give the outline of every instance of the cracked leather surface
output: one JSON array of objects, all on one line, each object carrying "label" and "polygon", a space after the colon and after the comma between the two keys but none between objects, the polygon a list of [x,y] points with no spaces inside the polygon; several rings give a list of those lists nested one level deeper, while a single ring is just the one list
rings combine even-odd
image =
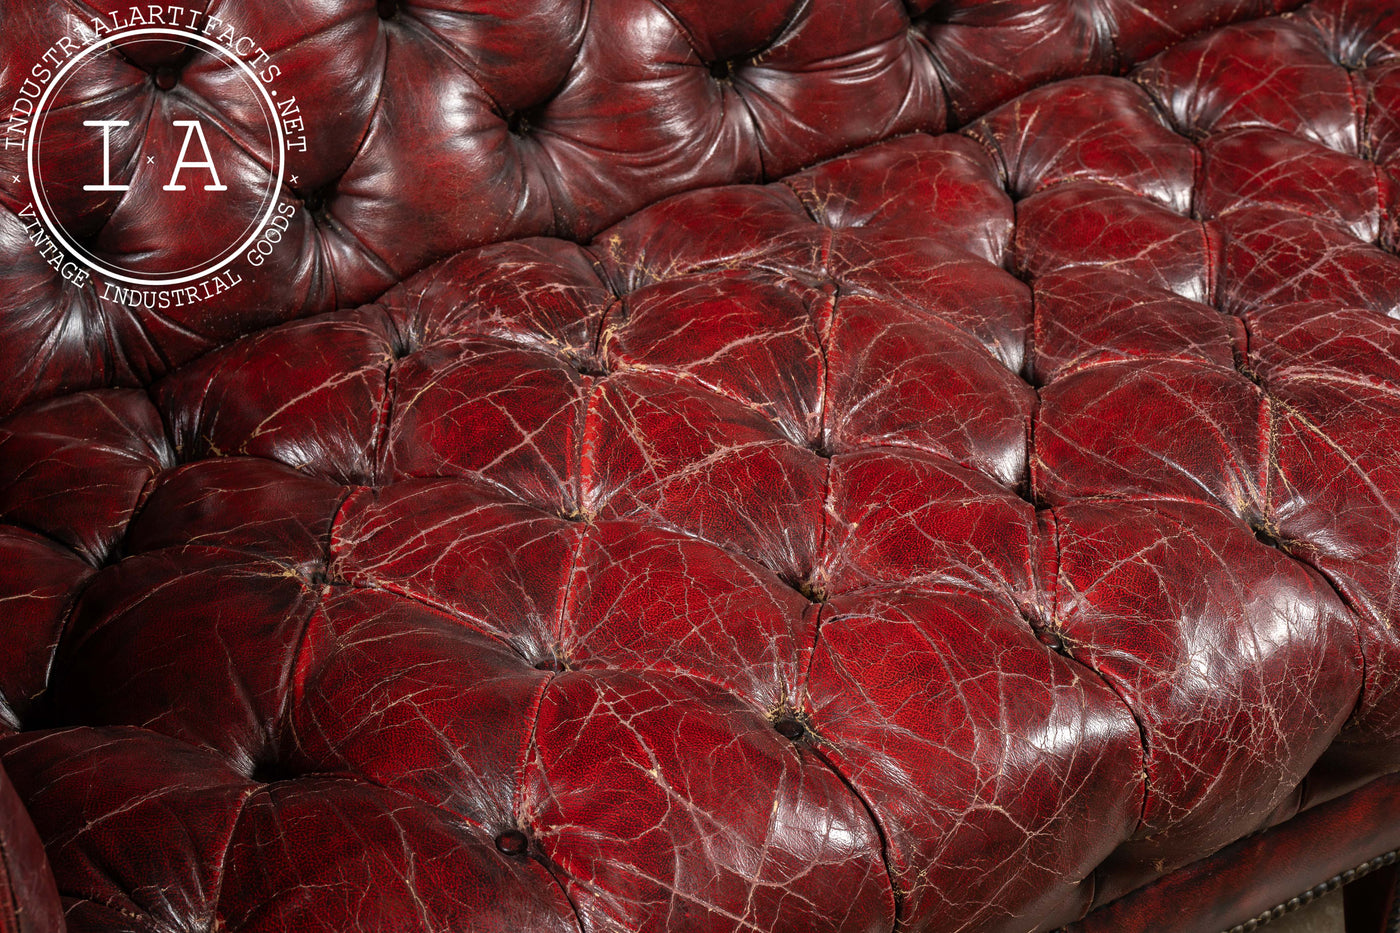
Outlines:
[{"label": "cracked leather surface", "polygon": [[[1400,133],[1400,14],[1381,1],[1319,0],[1287,14],[1255,3],[1096,2],[711,4],[563,0],[523,6],[308,4],[294,31],[254,3],[232,11],[276,35],[299,94],[326,101],[307,190],[286,190],[299,225],[284,265],[231,305],[193,305],[180,317],[118,307],[66,285],[27,250],[11,204],[0,206],[5,420],[0,425],[0,831],[12,810],[6,774],[43,842],[69,930],[1016,931],[1054,928],[1307,808],[1400,769],[1400,470],[1400,262],[1395,255]],[[82,203],[115,251],[148,239],[136,185],[121,205]],[[145,105],[158,48],[79,94]],[[0,13],[16,61],[65,7],[26,5]],[[195,67],[182,74],[182,94],[213,94]]]}]

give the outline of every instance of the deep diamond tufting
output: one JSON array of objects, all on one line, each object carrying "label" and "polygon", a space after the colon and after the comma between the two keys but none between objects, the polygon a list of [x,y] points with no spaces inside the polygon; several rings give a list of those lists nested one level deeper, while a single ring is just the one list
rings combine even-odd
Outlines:
[{"label": "deep diamond tufting", "polygon": [[[0,401],[0,883],[0,931],[89,931],[991,931],[1221,928],[1265,909],[1218,890],[1194,922],[1173,895],[1214,852],[1292,852],[1325,814],[1334,836],[1251,884],[1285,897],[1400,843],[1400,543],[1400,263],[1395,256],[1400,128],[1400,11],[1384,1],[1319,0],[1290,13],[1256,1],[1137,5],[1126,0],[954,3],[543,1],[537,3],[215,4],[218,14],[260,33],[316,122],[281,263],[228,299],[171,311],[119,306],[61,279],[29,246],[13,195],[0,188]],[[142,112],[219,104],[212,75],[152,44],[72,92],[71,120],[97,99]],[[86,9],[24,0],[0,7],[0,87]],[[64,203],[113,255],[151,248],[140,175],[120,200]],[[179,144],[139,118],[126,153]]]}]

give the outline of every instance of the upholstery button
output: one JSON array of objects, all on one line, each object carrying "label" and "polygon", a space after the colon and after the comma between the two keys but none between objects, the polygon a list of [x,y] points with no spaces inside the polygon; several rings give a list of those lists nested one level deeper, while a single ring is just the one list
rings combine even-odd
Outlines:
[{"label": "upholstery button", "polygon": [[303,205],[311,219],[318,224],[324,224],[328,218],[330,201],[333,195],[333,188],[325,187],[302,194]]},{"label": "upholstery button", "polygon": [[397,14],[399,6],[398,0],[378,0],[377,7],[377,11],[380,18],[386,20],[393,18]]},{"label": "upholstery button", "polygon": [[528,839],[522,831],[512,829],[500,833],[495,840],[497,850],[506,856],[517,857],[524,855],[528,849]]},{"label": "upholstery button", "polygon": [[1288,549],[1284,540],[1277,534],[1276,530],[1271,529],[1265,522],[1250,522],[1250,527],[1255,537],[1260,543],[1287,553]]},{"label": "upholstery button", "polygon": [[807,731],[805,726],[801,721],[791,714],[785,714],[774,721],[774,728],[782,736],[790,740],[796,741],[801,739],[805,736]]},{"label": "upholstery button", "polygon": [[916,26],[929,24],[944,25],[951,23],[954,14],[959,6],[949,0],[939,0],[931,5],[927,10],[912,19],[912,24]]},{"label": "upholstery button", "polygon": [[292,779],[297,776],[279,760],[264,760],[256,763],[249,776],[254,781],[261,784],[271,784]]},{"label": "upholstery button", "polygon": [[569,665],[556,648],[556,651],[548,657],[541,658],[533,664],[533,669],[541,671],[559,673],[566,671],[570,669]]},{"label": "upholstery button", "polygon": [[810,579],[795,580],[788,583],[812,603],[824,603],[828,601],[829,595],[821,584]]},{"label": "upholstery button", "polygon": [[726,60],[714,62],[709,64],[708,69],[712,77],[717,81],[724,82],[728,82],[733,79],[735,72],[735,66],[734,62]]},{"label": "upholstery button", "polygon": [[529,119],[525,114],[519,111],[515,111],[506,116],[506,123],[507,129],[512,135],[519,136],[527,135],[530,130],[531,126]]},{"label": "upholstery button", "polygon": [[169,91],[173,89],[178,82],[178,75],[174,68],[167,66],[162,66],[157,69],[154,76],[154,80],[157,87],[164,91]]}]

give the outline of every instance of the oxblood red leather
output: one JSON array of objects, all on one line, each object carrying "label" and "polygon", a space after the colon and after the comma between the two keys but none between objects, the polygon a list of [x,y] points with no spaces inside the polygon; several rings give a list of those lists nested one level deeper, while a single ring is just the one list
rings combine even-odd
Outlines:
[{"label": "oxblood red leather", "polygon": [[[312,119],[288,246],[244,289],[169,312],[119,306],[61,280],[26,240],[13,193],[0,187],[0,407],[0,626],[0,879],[22,877],[32,929],[113,930],[943,931],[1149,928],[1211,855],[1253,833],[1293,852],[1322,812],[1396,815],[1400,802],[1400,526],[1400,262],[1394,256],[1400,159],[1400,10],[1382,0],[1317,0],[1290,13],[1269,2],[991,2],[543,0],[529,3],[216,3],[214,12],[261,36]],[[195,57],[166,90],[152,76],[178,56],[154,42],[71,89],[67,120],[118,102],[137,118],[118,155],[179,146],[148,113],[221,112],[218,78]],[[111,255],[186,247],[144,205],[140,175],[121,199],[62,203]],[[4,65],[28,63],[76,13],[23,0],[0,9]],[[1338,840],[1312,870],[1288,866],[1309,886],[1394,840],[1370,821],[1336,820]],[[1201,923],[1244,921],[1259,901],[1202,885]],[[7,803],[6,771],[34,826]]]},{"label": "oxblood red leather", "polygon": [[1400,845],[1400,824],[1395,820],[1398,777],[1393,774],[1377,780],[1359,790],[1310,809],[1264,833],[1246,837],[1210,856],[1091,912],[1082,922],[1070,925],[1066,933],[1143,933],[1165,929],[1186,933],[1219,933],[1268,914],[1279,915],[1351,881],[1379,861],[1394,860]]},{"label": "oxblood red leather", "polygon": [[42,933],[62,929],[63,922],[53,878],[42,845],[23,804],[2,768],[0,768],[0,930],[4,933]]}]

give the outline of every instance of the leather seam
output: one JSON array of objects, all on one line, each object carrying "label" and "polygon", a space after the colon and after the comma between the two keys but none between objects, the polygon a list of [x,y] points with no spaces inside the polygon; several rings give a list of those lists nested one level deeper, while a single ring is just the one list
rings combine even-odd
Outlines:
[{"label": "leather seam", "polygon": [[[1151,773],[1152,747],[1146,725],[1137,711],[1128,700],[1115,682],[1086,660],[1076,656],[1075,641],[1061,625],[1059,615],[1059,597],[1063,563],[1061,523],[1057,511],[1050,509],[1052,515],[1055,566],[1053,575],[1055,600],[1051,607],[1051,629],[1061,640],[1067,658],[1091,673],[1114,694],[1137,728],[1140,745],[1141,800],[1137,825],[1119,845],[1139,837],[1145,828],[1148,805],[1151,798],[1153,783]],[[1089,873],[1094,876],[1102,866],[1101,862]]]},{"label": "leather seam", "polygon": [[214,885],[209,894],[210,922],[211,927],[215,928],[218,921],[220,900],[224,883],[227,876],[228,860],[236,834],[246,812],[249,801],[260,792],[265,792],[265,785],[252,787],[242,796],[220,856],[219,866]]},{"label": "leather seam", "polygon": [[286,727],[291,710],[293,693],[296,689],[298,667],[310,641],[312,631],[318,617],[324,610],[324,585],[308,592],[310,598],[305,617],[300,628],[295,646],[289,657],[285,675],[278,680],[281,696],[277,713],[270,723],[265,739],[271,748],[278,749],[280,735]]},{"label": "leather seam", "polygon": [[487,628],[485,621],[453,609],[411,589],[383,581],[366,578],[353,578],[347,577],[339,584],[349,590],[382,594],[414,603],[463,628],[498,642],[511,653],[520,656],[519,650],[504,636]]},{"label": "leather seam", "polygon": [[889,851],[890,847],[888,834],[873,806],[855,784],[826,754],[818,745],[813,748],[814,757],[836,777],[863,809],[875,830],[880,843],[880,858],[888,880],[893,904],[892,923],[889,929],[890,933],[898,933],[904,926],[903,918],[905,897],[897,882],[894,867],[891,861]]},{"label": "leather seam", "polygon": [[[13,873],[10,868],[12,855],[4,835],[0,833],[0,882],[3,882],[3,889],[0,889],[0,921],[0,930],[13,929],[14,933],[21,933],[21,902]],[[29,818],[27,812],[21,802],[20,807],[25,818]],[[6,914],[13,927],[6,923]]]},{"label": "leather seam", "polygon": [[327,582],[311,592],[312,599],[298,635],[297,642],[290,658],[284,681],[281,685],[281,700],[271,733],[268,737],[269,743],[276,749],[280,733],[288,726],[293,695],[297,688],[297,672],[311,638],[311,634],[318,616],[324,613],[326,589],[332,576],[331,567],[335,559],[334,546],[336,531],[345,509],[356,491],[354,487],[347,489],[336,504],[322,544],[322,562]]},{"label": "leather seam", "polygon": [[[537,733],[544,696],[553,684],[557,674],[552,672],[543,681],[533,698],[531,722],[526,738],[516,759],[514,802],[514,815],[517,826],[530,822],[525,810],[525,787],[532,754],[538,759]],[[536,846],[535,860],[557,886],[561,895],[572,910],[575,923],[581,933],[586,933],[583,915],[563,879],[564,869],[540,847]],[[542,764],[538,769],[543,774]]]},{"label": "leather seam", "polygon": [[389,438],[392,420],[396,387],[397,361],[391,360],[385,368],[383,382],[384,402],[377,418],[372,442],[372,460],[370,466],[370,480],[376,486],[386,485]]}]

